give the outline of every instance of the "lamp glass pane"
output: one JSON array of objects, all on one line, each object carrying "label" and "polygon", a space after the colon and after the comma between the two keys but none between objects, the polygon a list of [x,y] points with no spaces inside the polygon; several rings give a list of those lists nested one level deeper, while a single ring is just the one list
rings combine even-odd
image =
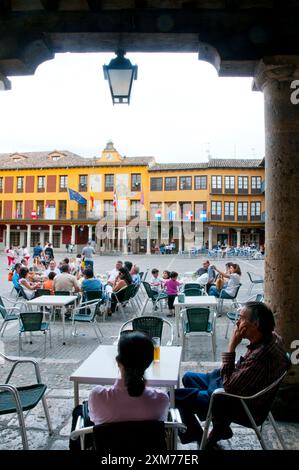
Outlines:
[{"label": "lamp glass pane", "polygon": [[130,89],[132,78],[133,71],[130,69],[124,70],[114,69],[110,69],[109,72],[110,78],[110,82],[114,97],[115,96],[128,96]]}]

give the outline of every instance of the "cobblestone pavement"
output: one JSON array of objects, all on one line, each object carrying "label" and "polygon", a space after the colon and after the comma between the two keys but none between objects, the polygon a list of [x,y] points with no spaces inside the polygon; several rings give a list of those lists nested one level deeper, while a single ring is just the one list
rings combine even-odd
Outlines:
[{"label": "cobblestone pavement", "polygon": [[[47,352],[45,358],[43,346],[44,337],[35,334],[33,344],[23,342],[23,357],[36,359],[39,363],[43,381],[48,387],[47,396],[54,432],[53,436],[49,437],[42,406],[38,406],[27,415],[26,422],[30,449],[43,449],[60,450],[68,448],[68,441],[71,424],[71,413],[73,406],[73,389],[69,377],[99,344],[90,325],[79,326],[79,336],[72,337],[70,324],[66,324],[67,344],[62,346],[61,322],[57,321],[52,326],[52,349],[47,344]],[[202,265],[203,258],[186,258],[168,255],[136,256],[126,256],[126,258],[139,266],[142,271],[153,268],[175,270],[181,274],[193,271]],[[197,337],[188,343],[185,359],[181,366],[181,377],[186,370],[196,371],[211,370],[220,363],[212,363],[211,345],[210,338],[201,337],[200,344]],[[0,450],[22,448],[16,415],[5,415],[0,418]],[[233,426],[234,436],[230,441],[222,441],[222,449],[261,449],[253,431],[239,426]],[[240,263],[242,273],[242,286],[238,297],[240,301],[246,300],[249,283],[247,271],[259,274],[263,274],[263,260],[232,260]],[[1,345],[3,351],[10,356],[18,356],[18,322],[12,322],[6,329]],[[100,324],[104,336],[102,344],[113,344],[123,320],[117,313]],[[288,448],[299,449],[299,424],[279,423]],[[226,349],[228,340],[225,338],[226,318],[223,316],[217,319],[217,361],[220,361],[222,351]],[[104,273],[112,269],[119,257],[111,256],[95,256],[95,273]],[[11,286],[7,279],[6,256],[0,255],[0,294],[6,296],[10,296]],[[34,383],[34,373],[28,364],[15,372],[13,383],[17,384]],[[270,426],[265,426],[264,432],[269,446],[274,449],[279,448],[279,444],[274,436]],[[4,381],[9,366],[3,363],[0,367],[0,383]],[[88,397],[90,386],[80,386],[80,396],[83,400]],[[223,268],[226,260],[217,260],[212,262],[219,268]],[[196,449],[195,443],[187,446],[180,445],[180,449]],[[132,311],[127,307],[127,317],[131,319]],[[66,254],[62,253],[56,255],[58,260],[62,259]],[[246,346],[242,344],[238,352],[243,352]],[[259,289],[254,289],[253,293],[259,293]],[[163,317],[168,312],[164,308]],[[175,343],[179,344],[178,338]]]}]

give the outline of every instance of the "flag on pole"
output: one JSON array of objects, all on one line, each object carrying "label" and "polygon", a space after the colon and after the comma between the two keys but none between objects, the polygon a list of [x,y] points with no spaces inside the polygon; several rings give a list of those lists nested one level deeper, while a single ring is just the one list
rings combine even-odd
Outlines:
[{"label": "flag on pole", "polygon": [[81,204],[86,204],[87,202],[87,201],[81,194],[76,191],[72,190],[73,189],[68,188],[69,195],[69,199],[72,200],[73,200]]},{"label": "flag on pole", "polygon": [[90,210],[92,211],[94,207],[94,194],[92,190],[91,189],[90,198]]},{"label": "flag on pole", "polygon": [[155,214],[155,218],[157,221],[161,221],[161,210],[158,210]]},{"label": "flag on pole", "polygon": [[193,213],[192,211],[188,211],[187,210],[186,215],[187,220],[192,221],[193,219]]},{"label": "flag on pole", "polygon": [[115,212],[117,211],[117,203],[118,205],[117,200],[116,190],[114,190],[113,205]]},{"label": "flag on pole", "polygon": [[176,219],[176,211],[174,210],[172,210],[168,212],[168,217],[169,221],[175,221]]}]

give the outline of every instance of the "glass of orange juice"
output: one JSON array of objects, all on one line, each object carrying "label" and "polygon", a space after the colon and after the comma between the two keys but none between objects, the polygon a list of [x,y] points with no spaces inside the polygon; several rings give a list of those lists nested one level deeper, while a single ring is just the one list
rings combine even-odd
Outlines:
[{"label": "glass of orange juice", "polygon": [[160,338],[158,337],[153,337],[152,339],[154,347],[154,362],[160,362]]}]

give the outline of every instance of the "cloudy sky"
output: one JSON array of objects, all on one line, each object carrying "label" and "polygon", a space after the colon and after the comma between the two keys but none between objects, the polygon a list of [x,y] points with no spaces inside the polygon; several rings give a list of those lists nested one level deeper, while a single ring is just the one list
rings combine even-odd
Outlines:
[{"label": "cloudy sky", "polygon": [[1,128],[0,153],[45,150],[70,150],[82,156],[99,156],[108,140],[112,139],[116,149],[124,156],[154,156],[158,162],[206,161],[209,153],[215,158],[262,158],[264,154],[264,131],[263,98],[261,93],[251,91],[251,78],[219,78],[211,65],[198,61],[196,54],[130,54],[126,56],[138,67],[138,80],[133,83],[131,105],[112,105],[108,82],[104,80],[102,66],[109,63],[114,54],[57,54],[54,60],[45,62],[38,67],[34,76],[24,77],[11,77],[12,91],[0,91]]}]

